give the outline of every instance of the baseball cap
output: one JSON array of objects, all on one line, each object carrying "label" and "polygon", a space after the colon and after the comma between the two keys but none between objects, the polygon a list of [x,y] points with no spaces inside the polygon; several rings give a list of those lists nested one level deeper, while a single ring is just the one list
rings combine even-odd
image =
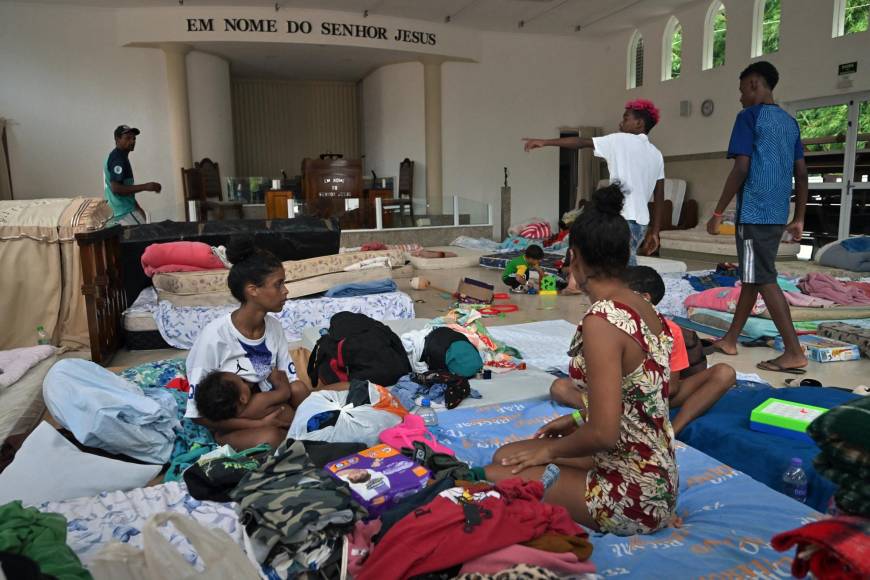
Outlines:
[{"label": "baseball cap", "polygon": [[132,128],[127,125],[119,125],[114,131],[114,138],[117,139],[121,136],[125,134],[130,133],[136,135],[140,134],[140,130],[137,128]]}]

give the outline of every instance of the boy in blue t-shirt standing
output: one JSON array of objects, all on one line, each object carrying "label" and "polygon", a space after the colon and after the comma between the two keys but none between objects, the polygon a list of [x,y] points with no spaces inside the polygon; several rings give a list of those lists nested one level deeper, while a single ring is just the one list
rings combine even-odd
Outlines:
[{"label": "boy in blue t-shirt standing", "polygon": [[[775,264],[778,247],[786,231],[793,242],[801,241],[808,193],[808,178],[798,124],[791,116],[774,103],[773,91],[779,79],[778,71],[770,62],[760,61],[750,65],[740,75],[741,102],[744,108],[737,116],[729,144],[728,157],[734,159],[734,166],[727,180],[715,211],[706,225],[709,234],[718,235],[723,213],[735,195],[737,196],[736,237],[742,284],[742,288],[732,323],[726,335],[713,346],[716,350],[729,355],[737,354],[738,338],[760,292],[784,343],[785,351],[781,356],[758,364],[758,369],[803,375],[807,361],[793,326],[788,304],[778,285]],[[796,196],[794,219],[787,226],[793,177]]]}]

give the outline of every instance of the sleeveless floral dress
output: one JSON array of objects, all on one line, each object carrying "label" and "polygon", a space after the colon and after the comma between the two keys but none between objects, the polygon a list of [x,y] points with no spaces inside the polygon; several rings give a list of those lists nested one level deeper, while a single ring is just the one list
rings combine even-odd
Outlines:
[{"label": "sleeveless floral dress", "polygon": [[[645,354],[643,362],[632,372],[622,378],[622,413],[618,441],[614,449],[593,455],[594,468],[588,472],[585,500],[592,516],[602,531],[622,535],[648,534],[669,525],[674,515],[678,488],[678,472],[675,459],[673,430],[670,423],[668,402],[669,360],[673,342],[668,326],[659,314],[663,331],[659,336],[652,333],[640,315],[627,305],[608,300],[593,303],[585,316],[595,316],[603,318],[635,340]],[[583,389],[586,384],[586,363],[582,353],[582,321],[568,353],[571,358],[569,366],[570,377]]]}]

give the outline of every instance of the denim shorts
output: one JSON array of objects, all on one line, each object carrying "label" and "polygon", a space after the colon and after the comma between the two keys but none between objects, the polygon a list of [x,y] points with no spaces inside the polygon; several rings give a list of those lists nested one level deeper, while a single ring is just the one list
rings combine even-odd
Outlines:
[{"label": "denim shorts", "polygon": [[647,226],[639,224],[633,220],[627,220],[630,231],[630,254],[628,266],[636,266],[637,262],[636,258],[637,250],[644,239],[647,228]]}]

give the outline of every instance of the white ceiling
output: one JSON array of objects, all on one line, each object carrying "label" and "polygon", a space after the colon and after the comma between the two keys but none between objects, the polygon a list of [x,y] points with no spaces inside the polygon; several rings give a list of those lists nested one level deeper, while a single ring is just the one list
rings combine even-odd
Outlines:
[{"label": "white ceiling", "polygon": [[[507,31],[552,34],[576,34],[601,35],[632,28],[647,20],[667,15],[676,8],[696,0],[184,0],[184,6],[273,6],[277,3],[282,9],[303,8],[334,10],[362,14],[366,9],[371,14],[393,16],[442,23],[448,15],[454,25],[483,30]],[[112,7],[177,6],[180,0],[31,0],[31,2]],[[526,21],[522,28],[518,27],[519,21]],[[575,30],[576,26],[582,27],[578,34]]]}]

